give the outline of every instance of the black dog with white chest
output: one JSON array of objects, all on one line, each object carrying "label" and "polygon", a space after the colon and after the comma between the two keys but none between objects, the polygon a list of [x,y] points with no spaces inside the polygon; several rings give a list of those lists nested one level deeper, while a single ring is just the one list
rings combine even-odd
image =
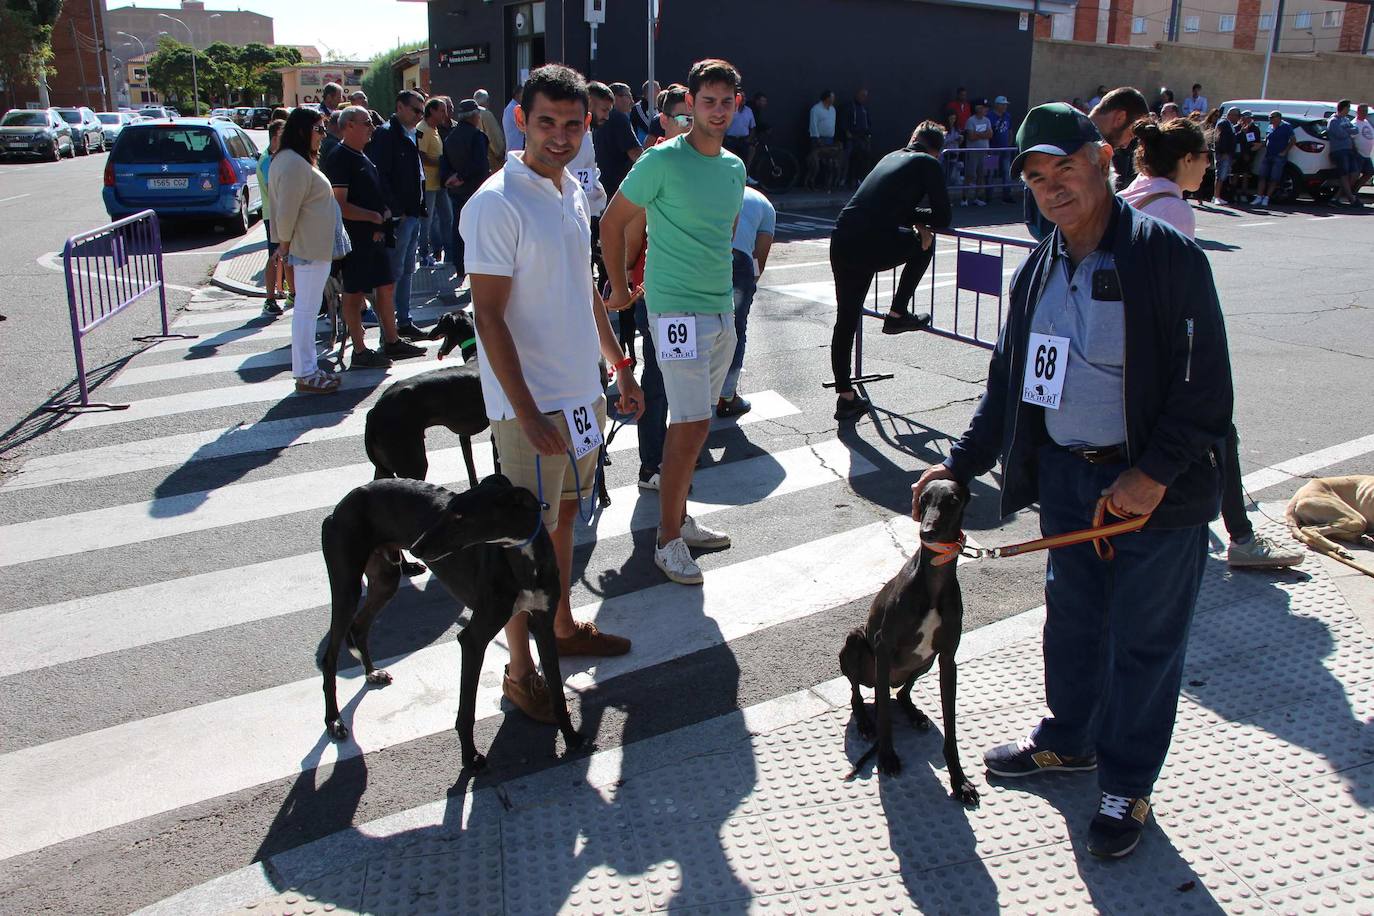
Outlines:
[{"label": "black dog with white chest", "polygon": [[962,521],[969,491],[950,480],[932,481],[921,494],[920,549],[882,589],[874,599],[865,624],[849,633],[839,657],[841,669],[850,682],[852,715],[860,734],[868,739],[875,735],[874,723],[861,699],[860,686],[875,687],[876,743],[854,766],[855,773],[876,751],[880,773],[900,773],[901,762],[892,745],[890,688],[900,688],[896,699],[912,724],[923,731],[933,724],[912,702],[911,691],[916,679],[930,669],[938,658],[944,731],[943,753],[951,781],[952,797],[968,805],[978,804],[978,792],[961,767],[957,749],[955,724],[957,672],[955,656],[962,634],[963,604],[956,573],[958,557],[963,544]]},{"label": "black dog with white chest", "polygon": [[[327,734],[339,741],[349,737],[338,707],[336,681],[339,650],[345,642],[364,666],[367,683],[383,686],[392,682],[391,675],[375,666],[368,648],[368,632],[376,617],[394,595],[400,580],[400,548],[406,548],[429,565],[435,577],[472,615],[458,636],[462,656],[460,697],[456,722],[464,770],[482,768],[486,759],[477,752],[473,736],[477,689],[486,647],[515,613],[526,613],[551,693],[555,717],[569,749],[580,747],[583,738],[573,729],[563,692],[553,617],[561,586],[551,538],[542,525],[541,506],[533,494],[494,474],[471,489],[457,494],[438,486],[411,479],[377,479],[348,493],[322,523],[322,547],[331,589],[331,620],[327,644],[321,658]],[[364,574],[367,579],[367,594],[360,604]]]}]

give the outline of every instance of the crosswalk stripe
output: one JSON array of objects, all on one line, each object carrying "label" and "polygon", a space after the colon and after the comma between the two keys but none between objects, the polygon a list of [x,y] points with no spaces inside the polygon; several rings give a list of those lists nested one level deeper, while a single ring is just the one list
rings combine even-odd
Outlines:
[{"label": "crosswalk stripe", "polygon": [[[0,823],[24,825],[24,829],[0,831],[0,860],[376,750],[450,730],[457,703],[458,647],[449,640],[385,663],[396,682],[384,690],[367,690],[357,669],[340,678],[340,698],[355,739],[338,745],[323,736],[320,679],[315,677],[0,755]],[[914,543],[916,528],[909,518],[896,517],[709,572],[701,589],[666,583],[579,609],[576,616],[635,639],[635,650],[620,658],[564,661],[569,686],[577,690],[852,601],[875,592],[904,559],[897,545]],[[507,654],[499,640],[488,649],[476,706],[479,719],[500,712],[499,673]],[[458,770],[456,741],[452,758],[441,763]]]},{"label": "crosswalk stripe", "polygon": [[[373,399],[369,398],[350,412],[333,412],[246,424],[37,457],[29,460],[0,486],[0,491],[22,490],[85,480],[261,451],[285,449],[292,446],[361,436],[365,430],[366,412]],[[748,392],[752,411],[734,420],[712,420],[712,430],[795,415],[801,411],[775,391]],[[637,446],[637,428],[629,425],[616,435],[608,450],[615,452]]]},{"label": "crosswalk stripe", "polygon": [[291,338],[290,321],[259,327],[235,327],[188,339],[175,339],[160,341],[149,353],[157,354],[196,349],[205,349],[234,344],[245,343],[273,342]]},{"label": "crosswalk stripe", "polygon": [[[778,293],[832,307],[836,306],[834,281],[825,280],[766,286],[762,288]],[[917,294],[954,286],[958,280],[948,279],[935,282],[933,276],[952,276],[952,274],[941,273],[933,275],[928,274],[922,278],[915,291]],[[1017,268],[1006,268],[1003,272],[1004,276],[1011,276]],[[916,304],[920,305],[919,299]]]},{"label": "crosswalk stripe", "polygon": [[[288,379],[249,384],[239,382],[223,387],[141,399],[129,402],[129,408],[125,410],[80,414],[58,429],[72,431],[192,412],[271,401],[277,401],[293,396],[319,399],[328,395],[296,395],[294,379]],[[409,377],[442,367],[437,361],[418,358],[398,363],[387,370],[365,370],[344,372],[341,386],[343,390],[384,386],[386,382]]]},{"label": "crosswalk stripe", "polygon": [[[189,356],[180,360],[150,365],[142,365],[126,368],[104,386],[109,388],[222,373],[277,367],[291,367],[291,349],[289,345],[259,353],[247,354],[239,353],[227,355],[195,358]],[[416,345],[435,351],[440,345],[441,341],[415,341]]]},{"label": "crosswalk stripe", "polygon": [[245,323],[257,319],[264,318],[261,308],[202,310],[185,310],[173,323],[173,330],[180,330],[192,327],[201,327],[219,324],[229,324],[235,322]]},{"label": "crosswalk stripe", "polygon": [[[0,567],[100,550],[332,506],[353,488],[372,478],[373,468],[368,462],[224,486],[220,488],[1,526],[0,531]],[[688,511],[700,513],[750,503],[775,495],[805,489],[876,469],[868,460],[852,454],[842,441],[833,440],[704,469],[695,476],[695,498]],[[637,499],[637,483],[613,491],[613,504],[597,521],[596,536],[609,537],[657,524],[657,501]],[[437,483],[449,483],[466,477],[459,447],[431,452],[429,462]],[[492,472],[490,451],[483,449],[474,455],[479,477]]]},{"label": "crosswalk stripe", "polygon": [[[318,550],[300,555],[144,585],[0,614],[0,644],[11,648],[0,656],[0,677],[300,611],[325,603],[323,569]],[[612,442],[611,451],[635,448],[634,427],[628,427]],[[411,581],[419,588],[426,578]]]}]

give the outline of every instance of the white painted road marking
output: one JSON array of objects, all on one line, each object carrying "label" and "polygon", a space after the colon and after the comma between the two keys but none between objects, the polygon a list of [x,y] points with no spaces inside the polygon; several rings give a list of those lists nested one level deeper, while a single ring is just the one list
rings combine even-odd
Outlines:
[{"label": "white painted road marking", "polygon": [[[131,442],[32,458],[0,486],[0,491],[29,489],[255,452],[359,436],[365,432],[366,411],[375,398],[371,396],[351,411],[315,414]],[[749,424],[796,414],[799,409],[773,390],[747,393],[753,409],[735,420],[712,419],[712,429]],[[617,435],[608,450],[614,452],[637,447],[637,426],[627,425]]]},{"label": "white painted road marking", "polygon": [[[357,668],[339,677],[340,700],[354,737],[341,745],[324,737],[319,676],[103,729],[0,756],[0,823],[24,825],[24,829],[0,831],[0,860],[397,744],[452,730],[457,703],[459,650],[451,639],[400,658],[382,661],[396,681],[384,690],[367,690]],[[909,518],[897,517],[712,571],[700,589],[666,583],[576,610],[577,619],[593,619],[606,631],[628,634],[637,646],[629,655],[603,660],[566,659],[567,686],[577,690],[862,598],[878,590],[905,558],[896,545],[916,543],[916,526]],[[500,712],[500,672],[507,654],[499,639],[488,648],[476,704],[478,719]]]},{"label": "white painted road marking", "polygon": [[1241,480],[1247,490],[1260,490],[1363,455],[1374,451],[1374,435],[1369,435],[1290,459],[1245,475]]},{"label": "white painted road marking", "polygon": [[[0,526],[0,567],[128,545],[333,506],[352,489],[371,479],[375,469],[368,462],[219,487],[215,489]],[[868,473],[877,468],[834,439],[821,443],[719,465],[698,472],[694,480],[696,498],[689,501],[688,513],[701,514]],[[613,492],[613,505],[597,518],[595,536],[610,537],[658,524],[658,501],[638,498],[638,484],[630,484]],[[431,471],[440,485],[466,479],[459,447],[430,453]],[[493,472],[490,452],[483,450],[474,455],[479,478]],[[579,528],[579,543],[590,539],[592,533]]]}]

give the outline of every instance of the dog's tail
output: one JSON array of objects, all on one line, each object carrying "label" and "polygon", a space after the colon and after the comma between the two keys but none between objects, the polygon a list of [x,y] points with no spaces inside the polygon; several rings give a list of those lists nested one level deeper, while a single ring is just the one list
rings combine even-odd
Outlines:
[{"label": "dog's tail", "polygon": [[1340,546],[1323,535],[1302,525],[1296,510],[1297,496],[1290,500],[1285,509],[1285,520],[1292,536],[1297,540],[1316,552],[1339,558],[1349,558],[1350,554]]},{"label": "dog's tail", "polygon": [[878,745],[876,741],[859,759],[845,778],[845,782],[852,782],[866,763],[873,758],[878,749]]}]

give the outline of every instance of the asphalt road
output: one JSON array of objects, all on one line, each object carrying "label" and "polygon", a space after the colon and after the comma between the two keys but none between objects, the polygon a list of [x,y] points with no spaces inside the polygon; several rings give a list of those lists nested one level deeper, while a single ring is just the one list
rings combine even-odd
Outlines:
[{"label": "asphalt road", "polygon": [[[347,428],[379,395],[382,378],[363,375],[331,398],[243,395],[267,390],[288,371],[272,357],[287,340],[248,334],[285,328],[244,314],[197,316],[198,346],[154,349],[133,361],[110,392],[135,405],[127,417],[79,423],[33,438],[0,494],[0,629],[12,655],[0,670],[0,778],[22,786],[2,812],[28,819],[0,845],[0,894],[16,912],[124,912],[322,835],[437,799],[456,788],[457,746],[449,727],[456,694],[453,609],[435,583],[402,592],[378,625],[372,649],[398,673],[397,684],[345,709],[366,754],[339,758],[320,734],[315,654],[326,626],[328,591],[316,552],[320,519],[344,491],[369,479],[357,428]],[[701,594],[662,583],[650,560],[655,501],[637,493],[634,450],[615,450],[606,475],[617,502],[576,550],[573,607],[598,610],[603,628],[632,634],[637,645],[623,666],[564,666],[581,675],[573,717],[602,749],[631,743],[813,685],[837,675],[836,651],[890,568],[867,563],[893,546],[883,524],[909,509],[909,484],[967,426],[985,377],[986,351],[926,335],[866,336],[865,369],[896,376],[869,389],[880,411],[851,428],[837,429],[827,380],[830,320],[825,219],[782,216],[783,233],[754,306],[742,392],[761,405],[756,415],[714,431],[696,496],[711,507],[710,523],[735,534],[734,547],[702,557],[707,580],[736,584]],[[1296,210],[1261,213],[1199,210],[1199,238],[1209,253],[1228,323],[1245,472],[1370,435],[1374,413],[1367,391],[1374,346],[1373,214]],[[1043,558],[1025,557],[960,567],[969,630],[1041,604]],[[492,708],[479,711],[477,743],[490,751],[486,786],[557,764],[551,732]],[[978,542],[1002,544],[1034,536],[1035,512],[997,520],[995,475],[976,483],[966,529]],[[463,477],[450,434],[429,437],[432,481],[457,483]],[[1006,209],[958,212],[991,230],[1021,235]],[[1323,473],[1374,473],[1374,453],[1358,453]],[[190,263],[204,276],[214,240],[171,263]],[[1284,498],[1299,482],[1288,479],[1253,494],[1260,499]],[[483,689],[499,683],[499,662],[488,654]],[[95,160],[57,166],[100,170]],[[16,309],[2,339],[14,338]],[[936,259],[935,283],[950,266]]]},{"label": "asphalt road", "polygon": [[[8,319],[0,325],[0,365],[7,366],[6,383],[0,391],[0,472],[13,467],[29,438],[59,422],[52,415],[33,412],[54,397],[63,401],[75,395],[75,370],[66,290],[61,267],[61,252],[66,238],[110,222],[101,198],[107,153],[94,153],[89,156],[49,163],[23,160],[0,162],[0,274],[6,281],[0,312]],[[221,251],[233,244],[231,237],[206,221],[163,225],[164,265],[169,311],[184,308],[193,290],[205,284]],[[87,370],[96,378],[107,375],[141,347],[129,338],[159,330],[156,297],[148,296],[85,339]],[[260,149],[266,143],[266,131],[250,132]]]}]

